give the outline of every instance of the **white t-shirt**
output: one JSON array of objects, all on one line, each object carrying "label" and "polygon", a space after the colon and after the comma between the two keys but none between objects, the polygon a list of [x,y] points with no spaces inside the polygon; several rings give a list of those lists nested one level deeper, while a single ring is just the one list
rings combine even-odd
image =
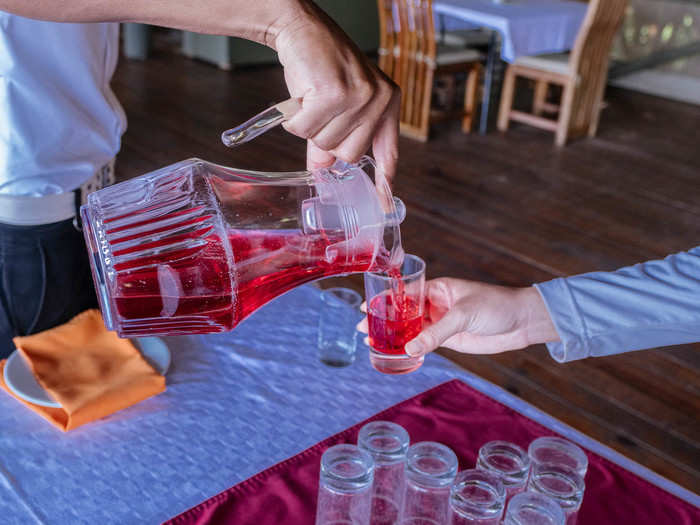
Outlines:
[{"label": "white t-shirt", "polygon": [[78,24],[49,22],[33,20],[0,11],[0,194],[18,196],[39,196],[73,191],[116,155],[120,147],[121,136],[126,128],[126,118],[109,85],[118,57],[119,25],[115,23]]}]

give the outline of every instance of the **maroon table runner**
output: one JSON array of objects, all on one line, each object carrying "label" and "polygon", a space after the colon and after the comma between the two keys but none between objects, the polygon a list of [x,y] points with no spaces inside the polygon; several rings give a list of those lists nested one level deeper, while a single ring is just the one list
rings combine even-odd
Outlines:
[{"label": "maroon table runner", "polygon": [[[366,422],[379,419],[392,421],[401,425],[409,432],[412,443],[420,441],[438,441],[450,447],[460,459],[460,470],[474,467],[479,446],[495,439],[511,441],[526,449],[529,443],[537,437],[557,434],[456,379],[440,385],[391,407],[224,491],[168,521],[168,525],[239,524],[246,525],[310,524],[314,523],[321,455],[330,446],[341,443],[356,443],[358,431]],[[602,457],[586,450],[589,461],[583,505],[579,513],[578,525],[628,524],[641,525],[691,525],[700,523],[699,509]]]}]

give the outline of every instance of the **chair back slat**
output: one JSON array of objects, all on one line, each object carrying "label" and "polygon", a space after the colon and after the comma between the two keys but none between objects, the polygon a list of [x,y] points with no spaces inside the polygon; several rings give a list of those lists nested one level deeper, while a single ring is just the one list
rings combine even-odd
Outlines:
[{"label": "chair back slat", "polygon": [[[415,111],[413,121],[416,126],[426,125],[430,117],[430,110],[432,91],[432,72],[435,68],[436,58],[436,38],[432,7],[432,0],[413,0],[416,5],[415,13],[418,32],[418,47],[420,58],[417,79],[417,85],[416,98],[414,103]],[[430,86],[426,85],[429,81]]]},{"label": "chair back slat", "polygon": [[[427,140],[431,115],[431,100],[434,76],[436,71],[437,48],[432,6],[432,0],[377,0],[380,23],[380,39],[379,62],[380,67],[401,89],[400,129],[402,134],[424,141]],[[473,73],[477,70],[465,66],[465,71],[469,73],[471,90],[465,97],[465,111],[462,119],[467,119],[466,113],[472,114],[476,90],[476,78]],[[451,64],[453,75],[461,64]]]},{"label": "chair back slat", "polygon": [[394,21],[393,6],[393,0],[377,0],[380,33],[379,37],[378,62],[379,68],[391,78],[393,78],[393,73],[395,58],[395,47],[397,43],[397,36],[398,28]]},{"label": "chair back slat", "polygon": [[414,54],[415,36],[408,0],[395,0],[396,10],[398,17],[399,26],[398,37],[398,78],[395,79],[400,88],[402,93],[401,102],[401,122],[408,122],[407,115],[409,112],[409,105],[408,96],[411,91],[411,86],[408,85],[413,72],[415,58]]},{"label": "chair back slat", "polygon": [[424,118],[428,118],[429,114],[424,117],[425,97],[430,97],[430,89],[425,88],[428,80],[428,68],[434,69],[436,50],[431,0],[394,0],[395,7],[394,12],[398,14],[398,42],[399,56],[398,63],[399,74],[394,76],[402,91],[401,121],[412,126],[420,127]]},{"label": "chair back slat", "polygon": [[613,40],[622,22],[626,10],[627,0],[590,0],[585,18],[571,54],[570,65],[577,76],[577,83],[574,96],[569,129],[576,135],[589,126],[592,115],[597,113],[607,79],[607,71],[609,63],[609,55]]}]

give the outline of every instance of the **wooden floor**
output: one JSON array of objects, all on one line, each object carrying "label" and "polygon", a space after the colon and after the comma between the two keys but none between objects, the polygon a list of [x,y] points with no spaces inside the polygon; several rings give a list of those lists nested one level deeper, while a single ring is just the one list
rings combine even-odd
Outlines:
[{"label": "wooden floor", "polygon": [[[609,105],[603,114],[598,137],[556,150],[551,134],[516,125],[505,137],[494,132],[486,136],[460,134],[458,123],[439,125],[426,145],[402,139],[395,192],[407,205],[408,215],[402,229],[405,248],[427,259],[429,277],[446,275],[512,285],[523,285],[581,272],[613,269],[700,245],[700,149],[697,142],[700,108],[611,88],[606,97]],[[587,360],[561,365],[551,359],[543,346],[493,357],[446,354],[462,366],[503,387],[567,423],[693,491],[700,493],[700,344]],[[287,97],[281,70],[275,67],[227,71],[158,50],[147,62],[122,60],[112,84],[128,115],[130,123],[116,167],[120,178],[131,177],[195,155],[236,167],[263,170],[296,170],[304,165],[304,143],[278,129],[237,150],[227,150],[219,141],[221,131],[243,121],[261,109]]]}]

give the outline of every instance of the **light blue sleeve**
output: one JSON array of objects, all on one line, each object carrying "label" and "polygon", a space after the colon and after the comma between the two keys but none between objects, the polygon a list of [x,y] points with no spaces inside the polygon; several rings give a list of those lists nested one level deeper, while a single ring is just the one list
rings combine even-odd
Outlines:
[{"label": "light blue sleeve", "polygon": [[662,260],[649,261],[612,272],[594,272],[535,284],[545,303],[561,340],[547,345],[552,357],[560,363],[588,357],[610,355],[635,350],[700,341],[700,246],[685,252],[671,255]]}]

